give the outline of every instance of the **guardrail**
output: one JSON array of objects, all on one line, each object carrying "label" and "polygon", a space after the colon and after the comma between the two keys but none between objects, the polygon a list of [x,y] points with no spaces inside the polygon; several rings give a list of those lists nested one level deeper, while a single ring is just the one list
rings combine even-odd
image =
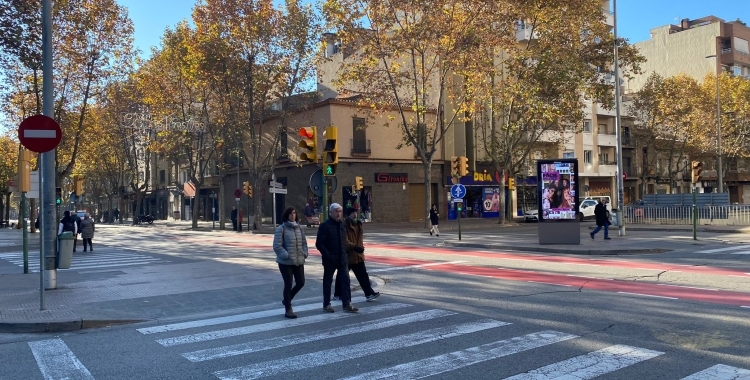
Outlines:
[{"label": "guardrail", "polygon": [[[631,205],[624,207],[623,216],[625,224],[654,224],[677,225],[692,225],[693,211],[693,206],[643,206]],[[702,225],[723,225],[750,226],[750,205],[725,205],[721,206],[701,206],[697,207],[697,224]]]}]

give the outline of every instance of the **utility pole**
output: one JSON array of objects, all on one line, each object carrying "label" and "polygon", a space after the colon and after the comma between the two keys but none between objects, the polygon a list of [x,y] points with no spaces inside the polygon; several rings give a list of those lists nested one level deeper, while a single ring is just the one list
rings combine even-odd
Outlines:
[{"label": "utility pole", "polygon": [[[54,188],[55,190],[55,156],[56,148],[39,155],[40,161],[39,167],[40,173],[40,209],[42,213],[40,220],[40,309],[45,310],[44,292],[45,288],[45,277],[50,289],[56,288],[55,247],[55,218],[56,210]],[[52,33],[52,7],[51,0],[42,0],[42,33],[43,79],[43,114],[54,119],[54,104]]]},{"label": "utility pole", "polygon": [[618,219],[619,225],[619,236],[625,236],[626,232],[624,220],[624,187],[623,170],[621,120],[620,103],[621,93],[619,72],[619,68],[617,22],[617,13],[616,0],[613,0],[614,42],[614,68],[615,90],[615,105],[616,111],[615,128],[617,147],[617,176],[616,180],[618,197],[618,209],[620,214]]}]

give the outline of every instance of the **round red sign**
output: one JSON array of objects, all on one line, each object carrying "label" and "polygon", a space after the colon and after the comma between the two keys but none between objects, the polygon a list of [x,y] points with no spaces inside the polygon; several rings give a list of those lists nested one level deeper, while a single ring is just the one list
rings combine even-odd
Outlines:
[{"label": "round red sign", "polygon": [[236,198],[240,198],[242,194],[242,193],[241,189],[236,189],[234,192],[235,199]]},{"label": "round red sign", "polygon": [[60,142],[62,135],[61,128],[55,120],[45,115],[34,115],[23,120],[19,127],[18,134],[21,144],[28,149],[37,153],[44,153],[56,148]]}]

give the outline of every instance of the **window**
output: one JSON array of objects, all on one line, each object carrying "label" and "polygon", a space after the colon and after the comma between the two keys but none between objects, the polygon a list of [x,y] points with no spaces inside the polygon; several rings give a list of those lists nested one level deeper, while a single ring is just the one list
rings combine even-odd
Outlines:
[{"label": "window", "polygon": [[601,134],[608,134],[608,128],[607,124],[598,124],[598,133]]},{"label": "window", "polygon": [[164,184],[166,180],[166,171],[164,170],[160,170],[159,173],[159,180],[160,184]]},{"label": "window", "polygon": [[570,159],[575,158],[575,153],[573,152],[564,152],[563,154],[563,158],[566,159]]},{"label": "window", "polygon": [[590,133],[592,129],[592,127],[591,120],[584,120],[583,125],[583,131],[586,132]]},{"label": "window", "polygon": [[609,156],[608,153],[600,153],[599,158],[599,163],[605,165],[610,164],[609,160]]},{"label": "window", "polygon": [[585,150],[584,153],[584,163],[587,164],[592,164],[593,162],[593,151],[589,150]]},{"label": "window", "polygon": [[353,118],[353,122],[352,127],[353,127],[352,136],[353,136],[352,143],[352,153],[366,154],[370,153],[369,141],[367,140],[365,119],[361,118]]}]

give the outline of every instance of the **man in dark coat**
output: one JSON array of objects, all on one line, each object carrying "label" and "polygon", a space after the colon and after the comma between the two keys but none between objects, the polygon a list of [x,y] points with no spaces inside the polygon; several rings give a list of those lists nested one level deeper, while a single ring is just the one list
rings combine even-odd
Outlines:
[{"label": "man in dark coat", "polygon": [[596,206],[594,212],[596,220],[597,228],[589,234],[593,240],[595,236],[602,228],[604,228],[604,240],[611,240],[608,236],[609,216],[609,212],[606,207],[608,201],[605,197],[604,200],[600,199],[600,201]]},{"label": "man in dark coat", "polygon": [[233,206],[232,208],[231,215],[231,219],[233,227],[233,231],[237,231],[238,229],[237,220],[238,216],[238,212],[236,206]]},{"label": "man in dark coat", "polygon": [[329,208],[329,218],[323,223],[319,227],[316,240],[316,248],[320,251],[324,268],[323,285],[323,294],[324,298],[323,307],[324,311],[329,312],[335,312],[330,303],[331,297],[331,286],[333,282],[333,274],[337,274],[336,279],[337,285],[341,285],[341,292],[340,296],[342,303],[344,312],[357,312],[359,309],[351,305],[351,294],[349,273],[348,266],[348,257],[346,249],[346,233],[345,224],[343,220],[343,210],[341,205],[334,203]]}]

